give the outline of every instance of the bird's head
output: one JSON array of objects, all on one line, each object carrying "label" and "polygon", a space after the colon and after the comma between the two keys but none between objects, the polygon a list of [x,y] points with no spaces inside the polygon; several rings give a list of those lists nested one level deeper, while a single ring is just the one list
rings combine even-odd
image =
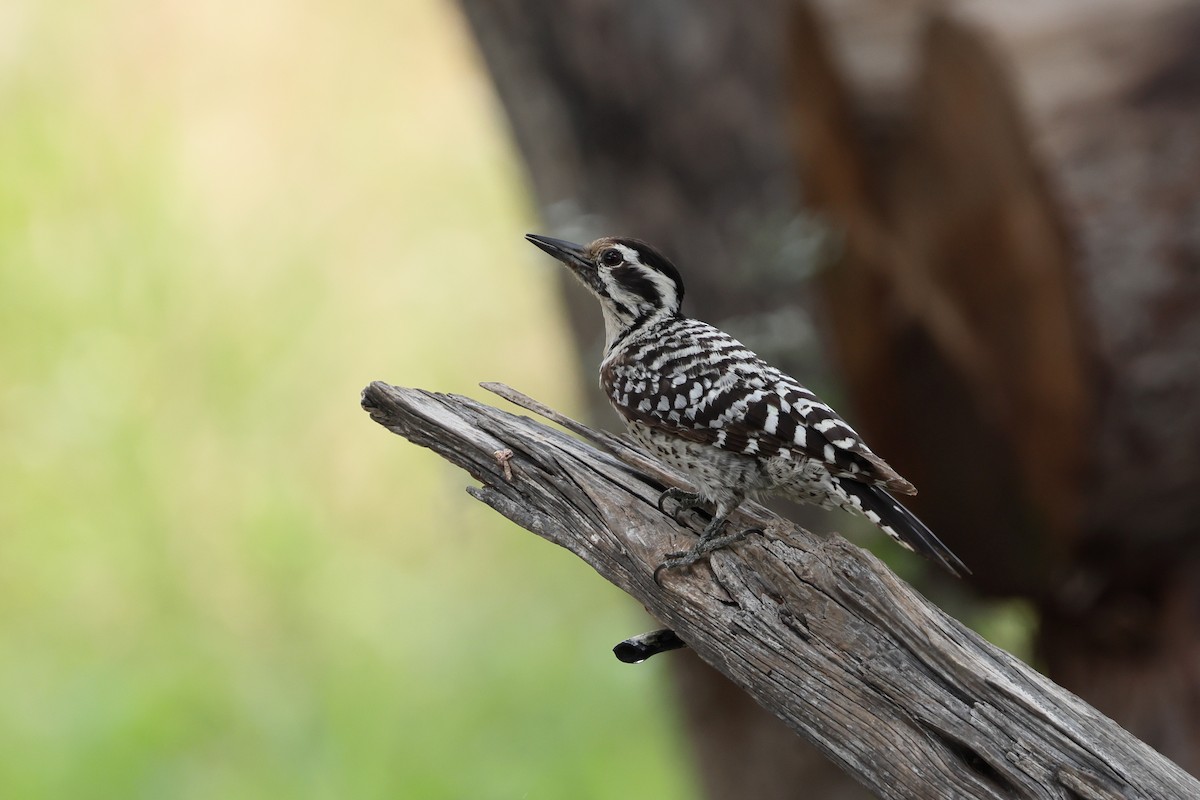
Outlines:
[{"label": "bird's head", "polygon": [[605,318],[607,338],[610,345],[628,329],[651,318],[675,316],[679,314],[684,292],[681,276],[671,261],[643,241],[630,238],[604,237],[583,246],[558,239],[530,234],[526,239],[564,263],[573,273],[599,300]]}]

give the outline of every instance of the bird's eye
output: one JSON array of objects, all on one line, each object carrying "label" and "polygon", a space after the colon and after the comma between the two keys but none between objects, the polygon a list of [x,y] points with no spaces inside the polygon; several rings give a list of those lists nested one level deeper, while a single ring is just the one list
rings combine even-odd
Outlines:
[{"label": "bird's eye", "polygon": [[616,267],[622,263],[623,257],[620,251],[614,248],[608,248],[601,255],[601,260],[603,264],[609,267]]}]

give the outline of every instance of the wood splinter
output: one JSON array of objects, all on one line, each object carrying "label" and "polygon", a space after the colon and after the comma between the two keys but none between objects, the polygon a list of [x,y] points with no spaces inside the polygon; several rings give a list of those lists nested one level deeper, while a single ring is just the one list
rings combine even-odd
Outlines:
[{"label": "wood splinter", "polygon": [[497,463],[501,466],[505,480],[509,482],[513,480],[512,468],[510,463],[514,455],[513,451],[509,448],[505,448],[494,451],[493,456]]}]

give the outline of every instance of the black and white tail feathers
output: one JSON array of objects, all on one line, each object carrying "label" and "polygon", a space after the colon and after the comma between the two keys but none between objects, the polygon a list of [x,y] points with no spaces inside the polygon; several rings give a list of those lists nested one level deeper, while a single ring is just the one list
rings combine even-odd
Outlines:
[{"label": "black and white tail feathers", "polygon": [[958,578],[971,573],[970,569],[913,514],[881,487],[841,478],[839,483],[866,517],[901,545],[937,563]]}]

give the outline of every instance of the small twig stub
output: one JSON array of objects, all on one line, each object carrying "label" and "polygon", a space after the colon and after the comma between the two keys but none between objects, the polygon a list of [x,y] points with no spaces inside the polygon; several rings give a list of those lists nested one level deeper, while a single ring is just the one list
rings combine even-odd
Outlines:
[{"label": "small twig stub", "polygon": [[673,650],[687,647],[686,643],[682,641],[674,631],[669,629],[660,629],[631,637],[622,641],[613,648],[613,652],[617,659],[625,663],[639,663],[655,655]]}]

